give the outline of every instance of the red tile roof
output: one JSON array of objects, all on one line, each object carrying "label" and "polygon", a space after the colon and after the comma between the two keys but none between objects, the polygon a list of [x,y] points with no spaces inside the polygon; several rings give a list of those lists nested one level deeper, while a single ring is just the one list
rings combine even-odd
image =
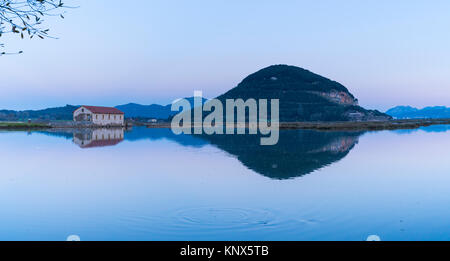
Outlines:
[{"label": "red tile roof", "polygon": [[112,107],[108,107],[90,106],[80,106],[87,109],[93,113],[104,114],[123,114],[125,113],[116,108]]}]

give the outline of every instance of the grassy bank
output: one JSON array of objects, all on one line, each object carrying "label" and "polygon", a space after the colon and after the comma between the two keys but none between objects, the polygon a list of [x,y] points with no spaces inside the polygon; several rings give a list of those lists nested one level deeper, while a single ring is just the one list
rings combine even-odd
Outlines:
[{"label": "grassy bank", "polygon": [[[393,120],[385,121],[341,122],[280,122],[280,129],[305,129],[331,131],[353,131],[376,130],[414,129],[434,125],[450,124],[450,119],[413,119],[409,120]],[[9,130],[45,129],[54,127],[57,128],[58,124],[50,126],[46,124],[40,123],[12,122],[0,122],[0,129]],[[171,128],[171,122],[162,122],[160,123],[143,123],[137,124],[133,123],[133,125],[140,126],[145,126],[148,128]],[[69,126],[61,125],[61,127],[70,128],[74,126],[67,125]]]},{"label": "grassy bank", "polygon": [[18,130],[37,129],[41,129],[48,128],[50,127],[46,124],[35,123],[17,122],[0,122],[0,131],[1,129],[12,130]]},{"label": "grassy bank", "polygon": [[[377,130],[385,130],[408,129],[414,129],[434,125],[450,124],[450,119],[412,119],[408,120],[400,120],[378,121],[370,121],[354,122],[350,121],[346,122],[280,122],[280,129],[308,129],[312,130],[335,131],[354,131]],[[148,123],[146,124],[142,124],[150,128],[171,128],[170,123]]]},{"label": "grassy bank", "polygon": [[280,123],[280,129],[306,129],[325,130],[336,131],[343,130],[341,131],[366,130],[385,130],[408,129],[415,129],[419,128],[433,125],[437,125],[450,124],[450,119],[413,119],[409,120],[401,120],[379,121],[353,122],[302,122],[284,123]]}]

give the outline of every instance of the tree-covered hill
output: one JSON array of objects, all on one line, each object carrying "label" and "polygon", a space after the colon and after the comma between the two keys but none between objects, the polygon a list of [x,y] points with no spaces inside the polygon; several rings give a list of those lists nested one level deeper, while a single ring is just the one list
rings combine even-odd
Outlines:
[{"label": "tree-covered hill", "polygon": [[280,121],[284,122],[307,121],[338,121],[361,120],[386,120],[391,118],[391,117],[378,111],[364,109],[358,105],[358,100],[349,92],[347,88],[337,82],[331,80],[298,67],[285,65],[274,65],[263,69],[245,78],[238,86],[219,96],[218,100],[234,99],[241,98],[245,100],[252,98],[257,99],[279,99],[279,105]]}]

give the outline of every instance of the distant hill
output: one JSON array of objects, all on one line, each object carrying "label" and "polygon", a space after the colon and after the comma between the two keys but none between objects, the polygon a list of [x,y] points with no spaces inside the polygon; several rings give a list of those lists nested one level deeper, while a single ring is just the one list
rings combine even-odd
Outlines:
[{"label": "distant hill", "polygon": [[116,108],[124,112],[127,118],[139,118],[137,117],[146,118],[150,118],[165,119],[169,117],[171,115],[170,106],[168,105],[163,106],[158,104],[144,105],[134,103],[130,103],[128,104],[116,106]]},{"label": "distant hill", "polygon": [[[356,121],[387,120],[393,117],[375,110],[368,110],[358,106],[358,101],[349,91],[346,87],[337,82],[298,67],[285,65],[272,65],[246,77],[239,85],[216,98],[225,103],[225,99],[234,99],[241,98],[245,100],[250,99],[279,99],[279,105],[280,121],[285,122],[310,121]],[[16,111],[0,110],[0,120],[25,120],[29,119],[48,120],[71,120],[73,111],[79,106],[67,105],[66,106],[41,110]],[[115,106],[124,112],[126,118],[145,118],[168,119],[176,113],[171,111],[171,105],[142,105],[134,103]],[[193,97],[188,98],[193,106]],[[267,114],[270,118],[270,106]]]},{"label": "distant hill", "polygon": [[[124,112],[127,118],[150,118],[163,119],[167,119],[171,116],[176,114],[176,112],[171,111],[171,104],[165,105],[166,106],[156,104],[148,105],[142,105],[134,103],[130,103],[128,104],[116,106],[116,108]],[[194,97],[189,97],[191,98],[186,98],[192,106],[194,103]],[[208,100],[203,98],[203,104]]]},{"label": "distant hill", "polygon": [[41,110],[28,110],[22,111],[4,110],[0,110],[0,120],[7,121],[25,121],[29,119],[38,120],[72,120],[73,118],[72,114],[75,109],[80,106],[67,105],[63,107],[58,107],[45,109]]},{"label": "distant hill", "polygon": [[340,121],[363,120],[386,120],[392,117],[375,110],[366,110],[358,105],[358,100],[341,84],[304,69],[298,67],[285,65],[274,65],[263,69],[246,77],[238,86],[217,97],[220,100],[241,98],[245,100],[250,98],[259,99],[279,99],[280,103],[280,121],[284,122],[307,121]]},{"label": "distant hill", "polygon": [[[46,121],[53,120],[73,120],[73,111],[80,107],[76,105],[67,105],[63,107],[57,107],[40,110],[27,110],[23,111],[5,110],[0,110],[0,121],[25,121],[29,119]],[[125,113],[126,118],[146,118],[167,119],[178,112],[171,112],[171,104],[167,105],[160,105],[156,104],[148,105],[142,105],[133,103],[123,105],[115,106]],[[186,98],[193,106],[193,97]],[[203,99],[203,103],[207,100]]]},{"label": "distant hill", "polygon": [[398,119],[407,119],[430,118],[450,118],[450,107],[440,106],[426,107],[422,109],[415,108],[410,106],[397,106],[386,111],[386,114]]}]

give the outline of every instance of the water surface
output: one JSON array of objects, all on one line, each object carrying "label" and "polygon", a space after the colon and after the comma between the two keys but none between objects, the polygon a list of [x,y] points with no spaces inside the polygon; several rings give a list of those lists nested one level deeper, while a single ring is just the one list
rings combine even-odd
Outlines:
[{"label": "water surface", "polygon": [[83,240],[364,240],[370,235],[378,235],[383,240],[450,240],[450,160],[450,134],[448,126],[435,126],[412,131],[348,132],[321,132],[301,130],[281,131],[279,143],[275,146],[259,146],[259,137],[251,135],[189,136],[176,136],[168,129],[135,128],[131,131],[113,130],[96,131],[0,132],[0,204],[2,211],[0,218],[0,240],[64,240],[70,235],[78,235]]}]

